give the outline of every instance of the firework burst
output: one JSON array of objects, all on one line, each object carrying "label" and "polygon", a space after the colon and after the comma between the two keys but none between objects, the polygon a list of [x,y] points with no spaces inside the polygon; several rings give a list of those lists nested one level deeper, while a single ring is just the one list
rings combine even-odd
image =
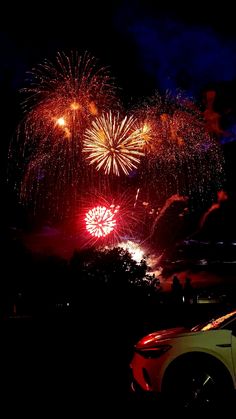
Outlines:
[{"label": "firework burst", "polygon": [[[83,194],[78,201],[75,228],[76,233],[78,236],[78,240],[82,240],[84,248],[85,246],[97,244],[97,240],[101,238],[103,245],[116,245],[122,241],[127,240],[136,240],[142,230],[143,216],[143,209],[139,206],[134,209],[135,191],[133,188],[120,187],[115,192],[114,188],[104,187],[92,187]],[[92,218],[94,214],[90,212],[94,208],[105,208],[113,215],[115,222],[112,231],[106,235],[91,235],[87,227],[87,214],[90,214]]]},{"label": "firework burst", "polygon": [[[97,61],[88,54],[80,57],[75,51],[68,55],[59,52],[54,63],[47,60],[29,73],[29,86],[22,90],[26,97],[23,103],[23,108],[25,112],[25,117],[19,127],[18,144],[20,149],[18,153],[21,157],[19,164],[23,168],[22,181],[20,192],[22,201],[35,200],[48,201],[50,196],[56,197],[58,202],[63,200],[63,196],[69,200],[81,184],[85,180],[82,153],[82,143],[84,132],[90,125],[93,119],[111,107],[114,102],[115,90],[108,69],[97,66]],[[74,187],[74,193],[70,192]]]},{"label": "firework burst", "polygon": [[[46,112],[49,111],[49,118],[54,113],[56,120],[64,115],[68,115],[71,120],[76,119],[76,113],[80,116],[79,120],[82,121],[90,116],[95,116],[105,109],[110,107],[114,98],[115,91],[108,69],[104,67],[99,67],[95,58],[86,53],[80,57],[77,52],[72,52],[68,55],[62,52],[57,54],[55,62],[45,60],[43,64],[39,65],[30,72],[28,81],[30,86],[21,90],[27,95],[22,107],[27,111],[27,118],[30,118],[29,112],[41,110]],[[38,114],[36,119],[40,119]]]},{"label": "firework burst", "polygon": [[125,117],[122,119],[119,114],[114,115],[110,112],[98,118],[92,122],[92,128],[87,129],[85,133],[84,145],[83,152],[87,154],[87,159],[90,163],[95,165],[97,170],[101,169],[107,174],[113,173],[118,176],[122,173],[128,175],[132,170],[137,168],[140,162],[140,157],[144,155],[142,151],[144,144],[142,129],[136,128],[137,122],[133,117]]},{"label": "firework burst", "polygon": [[85,218],[86,228],[89,233],[93,236],[98,238],[107,236],[107,235],[113,231],[116,224],[115,214],[115,210],[114,212],[110,209],[100,206],[98,206],[88,211]]}]

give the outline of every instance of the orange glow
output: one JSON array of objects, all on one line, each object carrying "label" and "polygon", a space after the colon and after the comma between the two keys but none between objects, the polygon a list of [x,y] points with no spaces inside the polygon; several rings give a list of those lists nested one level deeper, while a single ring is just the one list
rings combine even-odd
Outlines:
[{"label": "orange glow", "polygon": [[65,130],[65,137],[69,139],[70,137],[71,139],[71,132],[70,131],[66,126],[64,132]]},{"label": "orange glow", "polygon": [[167,122],[168,120],[168,114],[164,113],[160,115],[160,117],[162,121],[163,122]]},{"label": "orange glow", "polygon": [[142,139],[144,143],[144,146],[151,146],[151,142],[152,138],[151,133],[151,128],[150,124],[145,122],[141,128],[140,129]]},{"label": "orange glow", "polygon": [[66,125],[66,121],[65,121],[64,117],[61,117],[56,120],[56,125],[61,126],[62,127]]},{"label": "orange glow", "polygon": [[94,101],[90,102],[89,106],[89,110],[91,114],[96,116],[97,114],[98,116],[98,110],[94,102],[92,102]]},{"label": "orange glow", "polygon": [[71,110],[82,110],[82,106],[77,102],[72,102],[70,106]]}]

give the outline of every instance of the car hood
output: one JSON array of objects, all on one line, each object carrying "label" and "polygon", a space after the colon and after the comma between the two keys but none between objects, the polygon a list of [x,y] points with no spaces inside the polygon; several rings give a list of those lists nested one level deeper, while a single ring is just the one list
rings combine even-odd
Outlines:
[{"label": "car hood", "polygon": [[187,334],[192,334],[196,332],[193,332],[189,329],[182,327],[176,327],[178,328],[174,328],[157,331],[146,336],[139,341],[135,346],[137,349],[145,346],[147,348],[152,345],[156,342],[160,340],[164,340],[167,339],[180,337]]}]

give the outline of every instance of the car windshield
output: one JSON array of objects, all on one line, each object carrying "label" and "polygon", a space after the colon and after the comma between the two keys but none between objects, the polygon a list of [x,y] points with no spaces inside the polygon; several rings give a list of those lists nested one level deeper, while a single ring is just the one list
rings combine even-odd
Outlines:
[{"label": "car windshield", "polygon": [[207,331],[209,330],[221,328],[225,323],[236,315],[236,310],[222,316],[215,319],[212,319],[206,323],[200,324],[192,328],[191,331]]}]

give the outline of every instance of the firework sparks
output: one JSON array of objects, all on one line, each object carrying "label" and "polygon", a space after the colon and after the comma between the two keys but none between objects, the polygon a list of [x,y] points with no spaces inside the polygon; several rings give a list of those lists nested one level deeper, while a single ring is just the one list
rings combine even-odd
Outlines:
[{"label": "firework sparks", "polygon": [[115,214],[112,210],[105,207],[99,206],[98,206],[88,211],[85,218],[86,228],[89,233],[93,236],[97,238],[105,237],[106,236],[111,233],[116,225],[116,219],[114,218]]},{"label": "firework sparks", "polygon": [[99,110],[103,110],[111,105],[114,98],[114,88],[111,82],[111,78],[107,68],[97,66],[97,60],[86,52],[83,56],[79,56],[77,52],[72,52],[68,56],[63,52],[57,54],[55,62],[45,60],[43,64],[39,65],[30,72],[30,86],[21,90],[27,94],[27,98],[23,105],[25,105],[27,111],[37,109],[40,104],[50,110],[54,107],[56,114],[59,108],[65,111],[80,111],[85,117],[89,114],[97,114]]},{"label": "firework sparks", "polygon": [[137,202],[140,191],[140,188],[138,188],[136,193],[134,205],[134,209],[136,206]]},{"label": "firework sparks", "polygon": [[63,138],[63,130],[59,132],[55,130],[55,125],[59,127],[66,127],[72,133],[75,143],[80,142],[84,131],[91,121],[92,118],[100,112],[110,107],[114,98],[114,91],[108,71],[104,68],[97,68],[95,59],[87,54],[81,57],[75,52],[68,56],[63,53],[58,53],[55,64],[45,60],[43,65],[39,66],[31,72],[31,85],[22,91],[27,94],[27,98],[23,105],[27,112],[26,120],[24,121],[24,125],[26,141],[34,142],[34,145],[39,147],[39,153],[43,146],[47,147]]},{"label": "firework sparks", "polygon": [[143,145],[143,150],[144,148],[145,152],[149,152],[153,147],[153,129],[150,121],[148,122],[146,121],[142,123],[138,122],[137,127],[136,127],[138,132],[139,130],[140,134],[141,139],[142,137]]},{"label": "firework sparks", "polygon": [[[95,59],[88,54],[80,57],[75,51],[68,55],[58,52],[55,62],[46,61],[31,71],[29,79],[29,87],[21,90],[26,97],[23,106],[25,117],[19,128],[19,140],[16,145],[22,148],[19,153],[22,157],[22,161],[18,163],[23,169],[23,178],[21,186],[21,200],[31,201],[36,198],[37,189],[38,200],[45,203],[49,195],[62,202],[67,189],[71,195],[65,197],[67,201],[76,193],[71,194],[71,186],[78,190],[84,178],[82,175],[83,167],[82,143],[85,130],[91,125],[91,121],[103,112],[111,108],[115,95],[115,90],[109,73],[106,68],[99,68]],[[38,175],[44,173],[43,179]]]},{"label": "firework sparks", "polygon": [[168,93],[161,97],[157,92],[137,113],[137,117],[142,121],[141,126],[141,130],[143,133],[143,137],[147,150],[155,155],[158,153],[158,157],[169,161],[178,160],[178,157],[186,158],[186,156],[200,153],[205,151],[205,147],[210,147],[212,143],[211,139],[205,129],[205,124],[201,113],[194,103],[178,94],[175,98]]},{"label": "firework sparks", "polygon": [[203,201],[210,191],[220,189],[223,178],[223,164],[224,164],[222,152],[219,146],[205,129],[205,123],[202,114],[194,102],[186,98],[181,92],[175,96],[168,93],[162,96],[158,94],[146,101],[134,114],[138,120],[143,132],[145,156],[142,160],[140,170],[142,181],[142,186],[150,191],[151,196],[157,189],[161,200],[163,203],[167,197],[175,194],[186,195],[195,199],[199,202]]},{"label": "firework sparks", "polygon": [[132,116],[121,119],[120,114],[114,115],[110,112],[92,122],[92,128],[86,130],[85,135],[83,152],[87,154],[87,158],[91,164],[95,164],[97,170],[103,169],[106,175],[112,173],[119,176],[121,172],[127,175],[133,170],[137,168],[140,162],[140,158],[143,154],[142,150],[144,143],[142,136],[142,130],[138,129],[135,129],[136,121]]}]

